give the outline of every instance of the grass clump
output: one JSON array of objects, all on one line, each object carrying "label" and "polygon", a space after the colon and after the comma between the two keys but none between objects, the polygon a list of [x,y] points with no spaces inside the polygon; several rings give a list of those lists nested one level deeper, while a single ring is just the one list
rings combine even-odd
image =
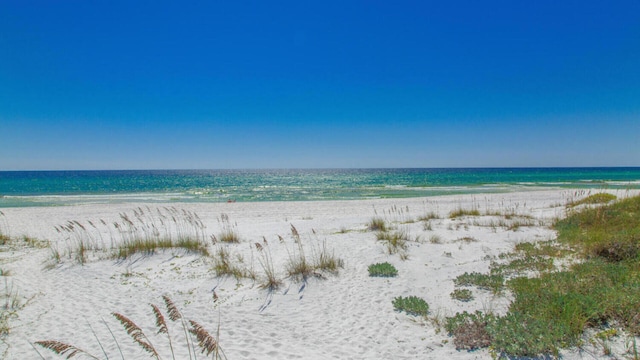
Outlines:
[{"label": "grass clump", "polygon": [[242,262],[240,258],[234,259],[228,248],[221,245],[213,255],[214,266],[213,268],[217,276],[233,276],[237,280],[244,278],[255,279],[255,274],[248,269],[237,264]]},{"label": "grass clump", "polygon": [[407,248],[407,241],[409,241],[409,238],[406,232],[407,231],[397,230],[392,232],[381,232],[376,233],[376,237],[378,241],[382,241],[385,245],[389,254],[395,254]]},{"label": "grass clump", "polygon": [[392,302],[393,306],[396,311],[403,311],[410,315],[419,316],[427,316],[429,312],[429,305],[424,299],[414,296],[404,297],[400,296],[395,298]]},{"label": "grass clump", "polygon": [[475,209],[467,209],[459,208],[455,210],[451,212],[450,211],[449,217],[450,219],[454,219],[459,217],[470,216],[480,216],[481,214],[479,210],[474,208]]},{"label": "grass clump", "polygon": [[326,245],[326,241],[324,241],[320,247],[316,252],[314,258],[314,266],[317,270],[329,272],[333,273],[337,273],[339,269],[344,267],[344,261],[336,256],[334,252],[329,250]]},{"label": "grass clump", "polygon": [[[321,244],[314,229],[312,230],[317,246],[308,245],[306,250],[301,236],[295,226],[291,225],[291,232],[295,245],[291,251],[287,249],[288,255],[288,259],[286,263],[286,272],[290,277],[305,280],[311,276],[323,278],[323,272],[329,272],[335,274],[344,266],[344,261],[335,255],[333,251],[328,248],[325,240]],[[307,257],[307,251],[310,251],[310,255]]]},{"label": "grass clump", "polygon": [[240,237],[237,230],[237,224],[235,223],[232,224],[227,214],[222,213],[218,220],[221,225],[222,229],[218,236],[218,240],[224,243],[240,243]]},{"label": "grass clump", "polygon": [[383,218],[379,217],[373,217],[367,225],[368,230],[373,231],[386,232],[390,229],[389,228],[386,222]]},{"label": "grass clump", "polygon": [[269,291],[276,290],[282,285],[282,280],[278,277],[274,266],[272,257],[270,249],[267,242],[266,238],[263,238],[263,245],[256,241],[255,246],[258,251],[259,255],[258,260],[260,264],[263,269],[265,275],[265,279],[260,285],[261,288],[269,290]]},{"label": "grass clump", "polygon": [[368,268],[369,276],[374,277],[393,277],[397,276],[398,271],[393,265],[387,262],[382,263],[371,264]]}]

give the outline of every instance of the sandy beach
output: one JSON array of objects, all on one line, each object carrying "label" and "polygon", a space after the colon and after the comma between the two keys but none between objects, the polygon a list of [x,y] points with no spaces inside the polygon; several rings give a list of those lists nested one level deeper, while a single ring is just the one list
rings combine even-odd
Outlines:
[{"label": "sandy beach", "polygon": [[[10,331],[0,344],[1,357],[8,359],[61,359],[50,351],[33,345],[35,341],[56,340],[76,346],[100,358],[143,358],[149,357],[140,346],[134,343],[111,313],[120,313],[139,325],[164,360],[172,357],[166,334],[159,334],[151,304],[165,310],[164,295],[172,300],[186,319],[194,320],[219,338],[219,345],[228,359],[491,359],[488,350],[458,351],[438,321],[457,312],[481,310],[504,313],[509,305],[509,294],[495,295],[488,291],[470,288],[475,298],[467,303],[450,298],[456,277],[466,272],[487,272],[490,263],[519,243],[552,240],[556,236],[550,226],[555,219],[565,216],[567,202],[582,194],[579,190],[541,190],[524,192],[448,196],[421,198],[346,201],[167,204],[111,204],[1,209],[0,230],[13,239],[1,247],[0,258],[5,293],[20,303],[9,320]],[[188,236],[192,230],[185,220],[168,221],[171,215],[197,218],[198,229],[194,235],[203,239],[209,256],[176,248],[160,250],[151,255],[135,254],[124,259],[113,258],[111,249],[128,238],[114,223],[123,223],[123,215],[139,226],[136,216],[161,233],[175,232]],[[301,250],[310,261],[324,251],[343,262],[337,273],[317,270],[305,279],[287,275],[287,263],[300,256]],[[408,239],[405,249],[393,252],[367,226],[375,216],[381,218],[395,231],[401,231]],[[429,316],[425,318],[396,311],[391,303],[396,297],[415,295],[429,303]],[[221,248],[229,255],[230,262],[253,277],[216,276],[215,266]],[[176,359],[190,358],[181,323],[168,322]],[[370,277],[368,266],[388,261],[398,269],[397,277]],[[97,250],[88,250],[85,263],[80,265],[74,254],[79,237],[92,243]],[[270,263],[282,285],[273,290],[265,289],[265,261]],[[565,358],[598,358],[600,353],[567,350]],[[452,211],[477,209],[481,215],[450,218]],[[222,234],[228,229],[238,236],[240,243],[223,243]],[[610,192],[620,198],[636,193],[619,190]],[[60,230],[69,224],[75,224],[74,231]]]}]

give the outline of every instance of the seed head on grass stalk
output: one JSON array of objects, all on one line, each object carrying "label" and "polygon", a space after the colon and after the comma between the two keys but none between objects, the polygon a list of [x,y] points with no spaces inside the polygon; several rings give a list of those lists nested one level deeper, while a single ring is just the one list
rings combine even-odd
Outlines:
[{"label": "seed head on grass stalk", "polygon": [[125,316],[116,312],[111,314],[122,324],[126,331],[129,335],[142,349],[146,351],[154,357],[159,360],[159,356],[156,350],[151,343],[140,327],[139,327],[131,320]]},{"label": "seed head on grass stalk", "polygon": [[77,355],[82,354],[90,358],[98,360],[100,359],[83,350],[72,345],[68,344],[59,341],[49,340],[46,341],[36,341],[35,344],[40,346],[62,356],[65,356],[65,359],[69,359]]}]

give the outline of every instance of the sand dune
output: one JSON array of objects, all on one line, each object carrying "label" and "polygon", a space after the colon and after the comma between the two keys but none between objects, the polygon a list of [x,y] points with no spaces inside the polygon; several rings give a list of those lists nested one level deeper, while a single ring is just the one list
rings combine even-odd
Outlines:
[{"label": "sand dune", "polygon": [[[150,303],[164,310],[163,295],[173,300],[185,318],[195,320],[213,334],[219,330],[219,344],[229,359],[462,359],[491,358],[486,350],[470,352],[456,350],[450,337],[433,321],[458,312],[479,310],[504,312],[509,304],[509,294],[495,296],[488,291],[472,289],[475,299],[467,303],[451,299],[454,278],[465,272],[486,271],[490,262],[519,242],[553,240],[552,220],[565,215],[565,203],[576,193],[569,190],[545,190],[513,193],[354,201],[187,204],[124,204],[2,209],[1,230],[13,238],[0,253],[0,267],[4,274],[5,290],[21,303],[9,321],[11,328],[0,347],[6,359],[39,359],[38,351],[45,359],[61,358],[49,351],[31,344],[40,340],[56,340],[71,344],[103,358],[102,345],[109,358],[121,358],[117,343],[127,358],[147,358],[143,350],[130,339],[111,312],[123,314],[141,327],[163,359],[172,358],[166,334],[158,334]],[[148,225],[153,223],[159,232],[192,233],[191,225],[169,226],[157,216],[175,211],[196,215],[201,224],[201,237],[211,256],[191,253],[176,247],[149,255],[136,254],[124,260],[112,259],[109,248],[127,239],[112,223],[122,222],[121,213],[134,219],[138,207]],[[336,274],[317,270],[305,280],[287,275],[287,262],[300,257],[300,247],[310,262],[324,249],[344,263]],[[392,254],[366,226],[376,215],[409,238],[405,249]],[[396,296],[421,296],[430,306],[429,320],[395,311],[391,303]],[[220,249],[225,249],[233,266],[255,275],[255,279],[216,276],[214,268]],[[181,324],[169,321],[173,347],[177,359],[189,358]],[[395,278],[369,277],[368,265],[388,261],[399,270]],[[266,281],[263,265],[267,254],[282,285],[271,291],[260,286]],[[79,265],[73,254],[79,236],[102,249],[88,252],[85,264]],[[521,226],[510,229],[501,214],[524,214]],[[450,220],[449,213],[461,209],[478,209],[482,216],[465,216]],[[240,243],[226,244],[219,240],[225,227],[240,237]],[[21,236],[49,241],[61,257],[55,262],[49,245],[22,241]],[[70,220],[86,226],[86,230],[59,231]],[[292,234],[292,225],[299,233],[300,245]],[[437,218],[425,222],[418,219],[435,214]],[[567,358],[580,357],[576,352],[567,351]],[[230,220],[223,222],[222,213]]]}]

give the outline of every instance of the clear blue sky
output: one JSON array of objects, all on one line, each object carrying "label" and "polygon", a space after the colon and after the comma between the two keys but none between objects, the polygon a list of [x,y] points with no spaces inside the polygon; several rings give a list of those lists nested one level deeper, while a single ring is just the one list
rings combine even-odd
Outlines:
[{"label": "clear blue sky", "polygon": [[0,2],[0,170],[49,169],[323,168],[341,167],[640,166],[640,1],[250,1],[50,1],[4,0]]}]

